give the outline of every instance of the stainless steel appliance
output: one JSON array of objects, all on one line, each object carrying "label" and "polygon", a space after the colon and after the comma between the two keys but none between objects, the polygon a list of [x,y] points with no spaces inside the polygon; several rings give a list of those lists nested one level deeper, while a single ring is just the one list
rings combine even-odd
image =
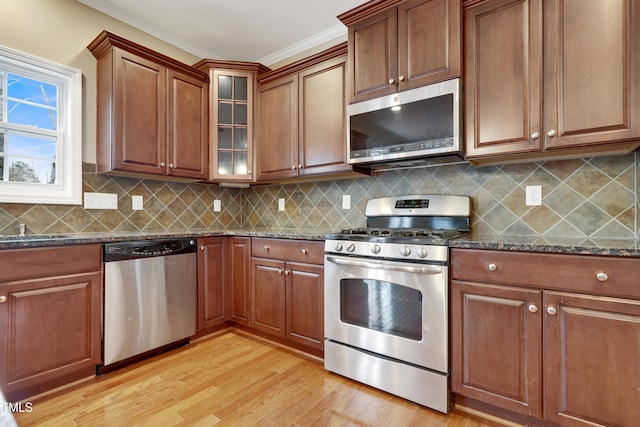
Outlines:
[{"label": "stainless steel appliance", "polygon": [[121,364],[129,359],[155,349],[172,344],[179,345],[186,343],[195,332],[196,316],[196,292],[197,288],[196,241],[192,239],[162,239],[155,240],[109,243],[104,245],[104,275],[105,279],[103,333],[103,372],[116,364]]},{"label": "stainless steel appliance", "polygon": [[350,105],[347,108],[349,118],[348,125],[348,162],[359,165],[404,164],[418,165],[425,162],[438,163],[463,160],[460,125],[460,79],[453,79]]},{"label": "stainless steel appliance", "polygon": [[448,239],[468,233],[471,206],[469,197],[449,195],[409,195],[369,200],[366,207],[367,227],[326,235],[325,246],[325,364],[326,369],[446,413],[450,405],[449,379],[448,274],[449,262]]}]

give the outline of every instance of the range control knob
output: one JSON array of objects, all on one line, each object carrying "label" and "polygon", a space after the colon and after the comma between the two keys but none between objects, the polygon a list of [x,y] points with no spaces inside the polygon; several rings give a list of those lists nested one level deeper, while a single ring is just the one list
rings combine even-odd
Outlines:
[{"label": "range control knob", "polygon": [[337,251],[342,251],[343,247],[341,243],[340,242],[336,242],[334,246],[334,249]]},{"label": "range control knob", "polygon": [[355,245],[352,243],[348,245],[346,249],[349,252],[353,252],[355,249]]},{"label": "range control knob", "polygon": [[428,254],[428,252],[426,248],[422,247],[420,248],[419,248],[417,252],[417,256],[420,258],[425,258]]},{"label": "range control knob", "polygon": [[378,244],[374,244],[371,248],[371,252],[374,254],[379,254],[381,251],[381,249],[379,245]]},{"label": "range control knob", "polygon": [[407,246],[405,246],[400,249],[400,254],[406,257],[407,255],[408,257],[411,253],[411,249]]}]

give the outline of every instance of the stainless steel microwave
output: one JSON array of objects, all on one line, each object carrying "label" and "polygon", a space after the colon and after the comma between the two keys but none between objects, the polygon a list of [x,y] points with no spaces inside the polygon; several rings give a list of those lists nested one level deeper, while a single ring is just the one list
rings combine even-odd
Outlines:
[{"label": "stainless steel microwave", "polygon": [[350,105],[347,107],[348,117],[348,162],[354,164],[379,164],[401,160],[416,160],[443,157],[453,157],[459,160],[463,157],[460,126],[460,79],[453,79]]}]

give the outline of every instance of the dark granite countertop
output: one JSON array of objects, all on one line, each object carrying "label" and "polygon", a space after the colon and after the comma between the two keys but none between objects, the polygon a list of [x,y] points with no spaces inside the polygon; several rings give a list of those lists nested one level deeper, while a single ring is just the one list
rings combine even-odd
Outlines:
[{"label": "dark granite countertop", "polygon": [[[0,236],[0,249],[47,247],[80,244],[90,244],[134,240],[169,238],[235,236],[291,239],[324,240],[325,235],[336,230],[267,229],[263,228],[239,228],[237,229],[205,230],[180,230],[168,232],[129,232],[93,233],[14,236]],[[480,249],[510,251],[607,256],[632,257],[640,257],[640,239],[601,239],[550,237],[494,236],[478,235],[473,234],[449,241],[452,248]]]}]

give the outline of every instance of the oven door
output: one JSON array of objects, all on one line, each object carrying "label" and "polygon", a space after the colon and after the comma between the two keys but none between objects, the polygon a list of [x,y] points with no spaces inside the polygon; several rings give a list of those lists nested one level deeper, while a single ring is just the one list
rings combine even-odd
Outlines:
[{"label": "oven door", "polygon": [[325,335],[327,339],[444,373],[448,373],[448,266],[347,257],[327,254],[325,258]]}]

